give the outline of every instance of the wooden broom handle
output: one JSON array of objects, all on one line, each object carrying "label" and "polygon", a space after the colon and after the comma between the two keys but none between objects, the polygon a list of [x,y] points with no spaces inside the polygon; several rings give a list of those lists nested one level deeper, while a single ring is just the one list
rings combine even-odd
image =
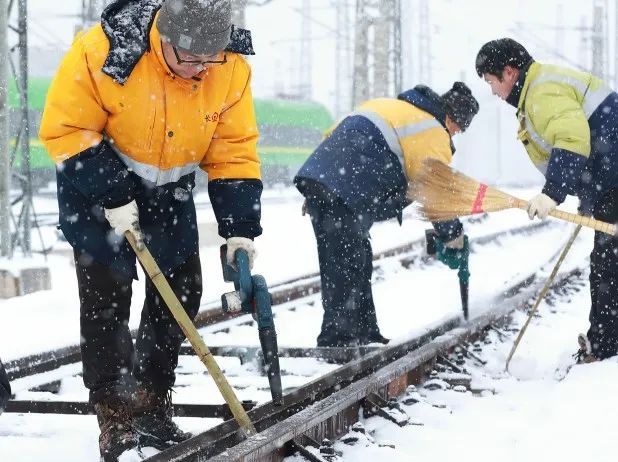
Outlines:
[{"label": "wooden broom handle", "polygon": [[[618,230],[616,225],[597,220],[593,218],[576,214],[566,212],[556,209],[554,209],[549,215],[558,219],[580,225],[584,227],[591,228],[608,234],[614,236],[618,235]],[[516,199],[516,207],[525,210],[527,209],[527,201]]]},{"label": "wooden broom handle", "polygon": [[203,362],[229,407],[235,419],[246,436],[255,435],[257,432],[246,412],[216,361],[191,320],[149,251],[145,246],[141,251],[137,248],[135,239],[131,231],[126,231],[124,235],[131,246],[144,269],[155,286],[201,361]]}]

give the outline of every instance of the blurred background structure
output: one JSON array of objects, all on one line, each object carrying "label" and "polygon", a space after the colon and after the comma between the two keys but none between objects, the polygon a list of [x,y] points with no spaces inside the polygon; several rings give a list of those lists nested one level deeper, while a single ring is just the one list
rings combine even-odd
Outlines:
[{"label": "blurred background structure", "polygon": [[[261,136],[259,147],[267,185],[288,184],[295,171],[320,140],[324,131],[361,101],[374,97],[391,96],[420,82],[429,85],[441,94],[456,80],[466,81],[481,103],[481,111],[467,133],[454,139],[458,149],[454,164],[462,170],[492,184],[527,185],[541,180],[516,141],[513,109],[499,102],[476,74],[474,64],[476,53],[483,42],[508,35],[522,42],[538,61],[553,62],[592,72],[618,87],[618,0],[594,0],[579,2],[562,0],[497,2],[486,0],[233,0],[235,23],[251,30],[257,55],[250,58],[253,69],[253,87]],[[101,11],[111,0],[0,0],[0,169],[0,256],[11,256],[17,248],[28,255],[38,226],[33,197],[54,194],[54,169],[36,136],[47,89],[53,74],[76,33],[98,23]]]}]

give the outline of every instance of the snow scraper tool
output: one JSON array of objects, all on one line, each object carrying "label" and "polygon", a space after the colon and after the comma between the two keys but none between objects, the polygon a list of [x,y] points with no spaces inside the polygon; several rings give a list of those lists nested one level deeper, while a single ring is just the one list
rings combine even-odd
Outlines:
[{"label": "snow scraper tool", "polygon": [[277,338],[271,306],[271,298],[265,278],[260,275],[251,275],[248,255],[242,248],[235,251],[235,267],[228,264],[226,256],[227,252],[227,245],[221,245],[220,254],[224,280],[228,282],[233,282],[236,290],[222,295],[221,298],[223,311],[230,313],[242,313],[251,314],[257,322],[260,342],[262,349],[264,365],[268,378],[274,405],[283,405]]},{"label": "snow scraper tool", "polygon": [[152,255],[146,247],[141,250],[137,248],[135,239],[131,231],[126,231],[125,237],[133,249],[138,259],[173,315],[201,361],[203,362],[229,407],[232,414],[247,437],[251,436],[257,433],[245,410],[236,395],[214,358],[212,354],[183,308],[178,298],[173,291],[167,280],[159,268]]},{"label": "snow scraper tool", "polygon": [[[470,276],[467,252],[464,252],[459,266],[458,273],[463,315],[465,320],[467,321],[469,316],[468,304],[469,298],[469,280]],[[427,254],[432,256],[436,255],[439,246],[443,246],[444,244],[439,238],[435,230],[425,230],[426,238],[426,248]],[[464,246],[470,246],[466,235]]]}]

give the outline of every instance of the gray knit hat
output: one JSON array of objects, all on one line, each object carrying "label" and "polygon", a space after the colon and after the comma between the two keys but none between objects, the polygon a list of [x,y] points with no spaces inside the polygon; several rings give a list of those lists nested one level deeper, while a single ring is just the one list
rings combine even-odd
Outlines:
[{"label": "gray knit hat", "polygon": [[232,25],[231,21],[232,15],[231,0],[164,0],[158,20],[157,27],[162,37],[173,45],[194,55],[211,55],[223,51],[229,43]]},{"label": "gray knit hat", "polygon": [[447,115],[464,131],[469,127],[473,118],[479,111],[479,104],[466,84],[462,82],[455,82],[452,88],[442,95]]}]

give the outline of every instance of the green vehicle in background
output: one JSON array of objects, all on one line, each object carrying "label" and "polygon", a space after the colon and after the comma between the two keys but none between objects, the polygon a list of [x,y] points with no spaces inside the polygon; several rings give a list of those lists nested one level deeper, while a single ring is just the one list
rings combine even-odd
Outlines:
[{"label": "green vehicle in background", "polygon": [[[290,186],[293,176],[304,161],[321,141],[324,133],[333,123],[331,115],[323,105],[314,102],[283,99],[255,99],[255,108],[260,134],[258,150],[262,163],[262,172],[264,183],[269,186],[278,183]],[[29,85],[30,154],[30,162],[36,187],[42,186],[55,179],[54,166],[37,135],[41,116],[48,88],[51,82],[51,78],[30,78]],[[9,85],[10,131],[13,147],[22,116],[18,113],[19,97],[14,80]],[[19,166],[21,155],[17,154],[14,165]]]}]

